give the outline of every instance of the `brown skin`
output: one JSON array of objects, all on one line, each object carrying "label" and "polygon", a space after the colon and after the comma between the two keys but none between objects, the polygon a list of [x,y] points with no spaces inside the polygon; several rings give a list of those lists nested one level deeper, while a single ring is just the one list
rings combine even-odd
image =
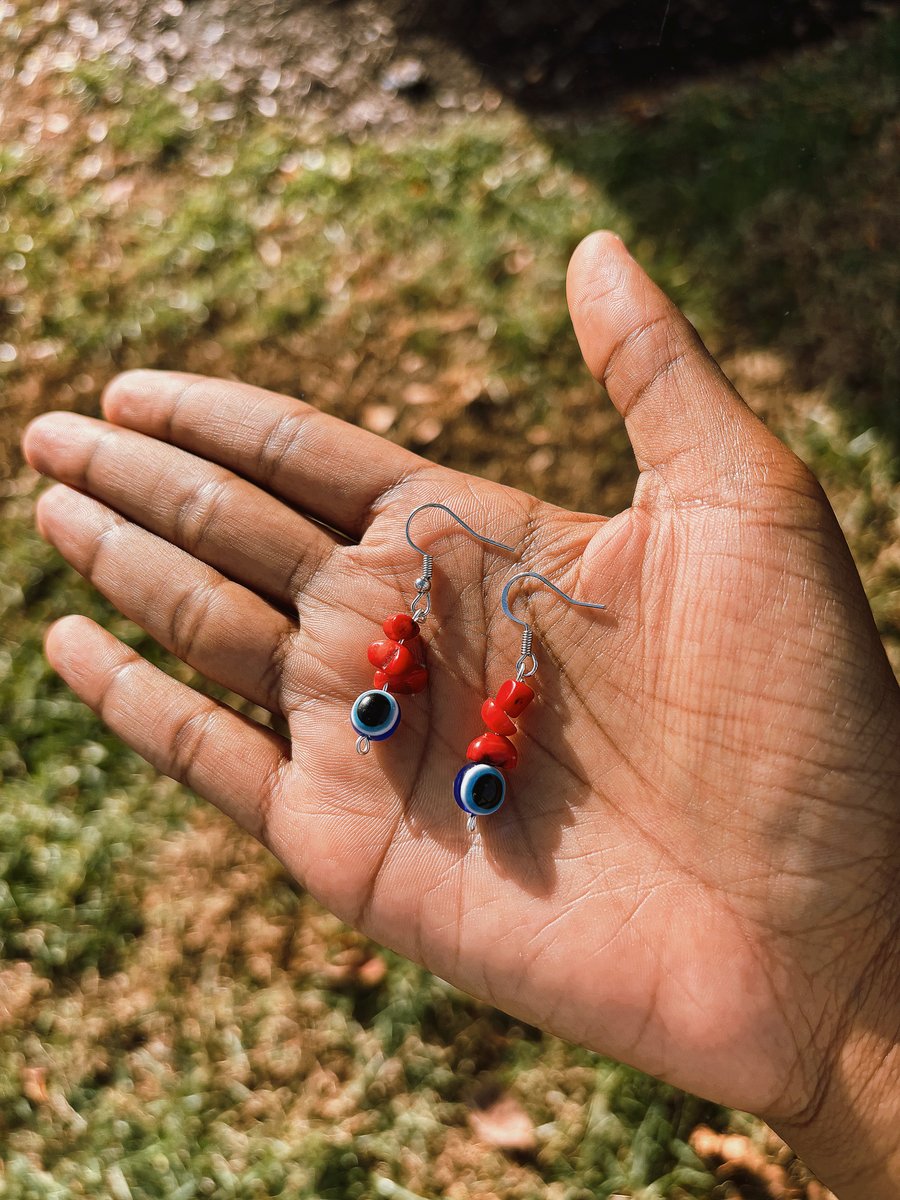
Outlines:
[{"label": "brown skin", "polygon": [[[58,482],[39,502],[41,532],[128,616],[205,675],[286,718],[289,743],[167,677],[84,617],[65,618],[47,636],[51,664],[109,726],[160,770],[184,781],[259,837],[324,905],[369,934],[501,1009],[703,1095],[766,1116],[844,1199],[889,1197],[900,1162],[899,1049],[900,697],[845,541],[814,477],[746,408],[682,317],[611,234],[596,234],[577,249],[568,275],[571,313],[586,361],[624,417],[642,471],[631,508],[612,519],[566,512],[511,489],[442,468],[296,401],[242,385],[172,373],[134,372],[117,378],[104,395],[105,422],[59,413],[38,418],[24,436],[28,461]],[[402,539],[406,514],[428,500],[441,500],[491,538],[517,543],[517,556],[486,549],[437,512],[423,515],[415,533],[436,556],[427,694],[402,700],[402,727],[366,759],[355,755],[347,710],[372,677],[364,652],[384,617],[407,606],[420,563]],[[516,740],[522,757],[506,806],[470,836],[450,792],[469,739],[480,731],[479,706],[509,674],[518,652],[518,631],[499,611],[502,581],[515,569],[538,569],[580,599],[607,602],[606,614],[570,607],[541,587],[521,586],[512,603],[535,620],[539,699],[522,718]]]}]

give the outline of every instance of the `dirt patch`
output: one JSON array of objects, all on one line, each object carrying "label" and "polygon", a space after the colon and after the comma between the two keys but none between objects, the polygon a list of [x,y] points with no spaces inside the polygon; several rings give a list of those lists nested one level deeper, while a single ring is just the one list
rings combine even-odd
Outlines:
[{"label": "dirt patch", "polygon": [[[327,3],[289,3],[267,0],[244,6],[227,0],[186,3],[182,0],[62,0],[16,14],[22,30],[17,43],[27,48],[24,79],[26,84],[44,72],[99,61],[134,74],[156,88],[168,86],[186,94],[199,83],[219,83],[224,94],[215,118],[225,122],[242,110],[258,111],[263,117],[289,116],[306,142],[341,133],[358,142],[372,129],[384,130],[498,106],[502,98],[485,83],[482,70],[451,42],[430,31],[400,26],[388,8],[371,0]],[[16,6],[0,3],[0,13],[11,19]]]},{"label": "dirt patch", "polygon": [[[308,138],[317,130],[358,140],[369,132],[495,110],[507,96],[523,107],[551,111],[606,103],[632,88],[669,87],[674,81],[831,37],[845,26],[883,12],[888,5],[871,0],[793,0],[777,5],[734,5],[715,0],[609,0],[589,6],[570,0],[555,3],[453,0],[439,6],[395,0],[260,0],[248,6],[229,0],[54,0],[44,6],[0,4],[0,12],[24,23],[20,41],[30,48],[28,75],[52,64],[108,60],[158,86],[170,83],[185,92],[204,79],[220,82],[234,104],[257,109],[264,116],[289,115]],[[220,119],[229,117],[225,100]]]}]

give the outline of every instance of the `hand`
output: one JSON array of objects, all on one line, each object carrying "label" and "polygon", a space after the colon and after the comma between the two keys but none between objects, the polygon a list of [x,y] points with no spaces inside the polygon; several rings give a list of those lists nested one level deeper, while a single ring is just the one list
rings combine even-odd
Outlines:
[{"label": "hand", "polygon": [[[625,419],[641,472],[632,507],[612,519],[563,511],[519,492],[439,467],[296,401],[238,384],[168,373],[135,371],[115,379],[104,396],[105,422],[59,413],[38,418],[24,437],[28,461],[60,482],[40,499],[41,532],[121,610],[198,671],[286,720],[290,742],[164,675],[88,620],[70,616],[51,629],[46,646],[52,665],[109,726],[160,770],[184,781],[259,837],[324,905],[372,936],[508,1012],[721,1102],[767,1115],[829,1172],[826,1129],[857,1111],[854,1139],[880,1125],[853,1090],[877,1047],[896,1037],[897,919],[900,698],[850,556],[830,509],[812,475],[751,413],[712,362],[689,325],[611,235],[596,235],[578,248],[570,270],[570,308],[585,358]],[[520,631],[500,614],[501,583],[515,569],[538,569],[579,599],[606,602],[607,613],[589,613],[527,586],[512,599],[533,617],[541,670],[534,680],[539,698],[519,724],[520,765],[504,808],[469,834],[451,791],[483,702],[512,671]],[[439,514],[423,515],[415,536],[435,554],[434,609],[426,628],[431,682],[422,698],[403,698],[401,730],[366,758],[356,755],[349,706],[372,679],[365,652],[385,617],[408,606],[420,564],[402,536],[410,510],[439,499],[489,537],[518,545],[520,558],[485,548]]]}]

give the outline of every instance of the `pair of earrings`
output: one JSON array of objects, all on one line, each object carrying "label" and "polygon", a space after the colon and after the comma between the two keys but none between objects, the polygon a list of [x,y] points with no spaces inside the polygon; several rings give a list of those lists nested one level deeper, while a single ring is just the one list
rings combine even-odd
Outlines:
[{"label": "pair of earrings", "polygon": [[[350,720],[357,737],[356,749],[361,755],[369,752],[372,742],[385,740],[395,733],[402,717],[396,694],[414,695],[426,689],[428,678],[421,629],[430,615],[433,568],[433,557],[413,541],[410,532],[413,519],[426,508],[441,509],[472,536],[486,545],[513,552],[515,548],[481,535],[444,504],[430,501],[415,508],[406,521],[406,540],[412,549],[423,556],[421,572],[415,583],[415,596],[408,612],[389,616],[381,625],[386,639],[373,642],[368,649],[368,659],[375,668],[373,687],[361,693],[352,704]],[[502,612],[522,629],[521,645],[514,676],[503,683],[494,697],[484,700],[481,713],[487,731],[472,740],[467,749],[467,762],[456,775],[453,790],[456,803],[467,815],[467,827],[473,832],[476,826],[476,818],[497,812],[506,797],[506,778],[503,772],[517,766],[518,752],[510,737],[516,732],[516,720],[536,696],[533,687],[525,681],[537,673],[538,662],[533,649],[532,625],[511,613],[509,597],[512,586],[530,577],[548,586],[566,602],[583,608],[604,609],[604,604],[575,600],[538,572],[518,572],[505,583],[501,598]]]}]

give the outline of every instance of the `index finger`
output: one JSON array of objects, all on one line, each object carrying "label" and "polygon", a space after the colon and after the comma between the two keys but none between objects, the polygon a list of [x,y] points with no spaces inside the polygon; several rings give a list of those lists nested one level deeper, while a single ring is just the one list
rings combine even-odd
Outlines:
[{"label": "index finger", "polygon": [[110,421],[170,443],[231,469],[351,538],[360,538],[394,489],[432,465],[403,448],[320,411],[305,402],[249,385],[179,372],[136,370],[121,374],[108,385],[103,398],[103,411]]}]

